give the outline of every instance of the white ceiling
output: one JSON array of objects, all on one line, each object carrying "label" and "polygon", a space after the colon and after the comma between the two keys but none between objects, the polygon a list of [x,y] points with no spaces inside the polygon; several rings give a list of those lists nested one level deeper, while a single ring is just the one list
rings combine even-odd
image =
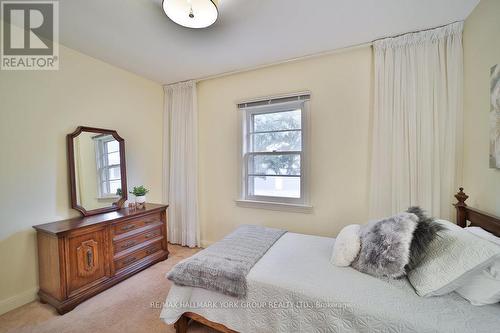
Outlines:
[{"label": "white ceiling", "polygon": [[169,20],[163,13],[160,0],[60,0],[60,40],[62,44],[160,83],[170,83],[254,67],[368,42],[378,38],[437,26],[465,19],[480,0],[221,0],[219,20],[210,29],[194,30],[178,26]]}]

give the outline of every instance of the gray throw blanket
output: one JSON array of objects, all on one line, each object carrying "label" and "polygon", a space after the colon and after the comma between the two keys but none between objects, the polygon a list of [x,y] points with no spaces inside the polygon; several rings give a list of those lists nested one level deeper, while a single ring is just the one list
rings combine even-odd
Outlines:
[{"label": "gray throw blanket", "polygon": [[167,274],[167,278],[178,285],[204,288],[240,298],[245,297],[247,292],[247,286],[246,277],[251,268],[286,231],[278,229],[269,228],[253,225],[242,225],[230,234],[220,241],[199,252],[193,256],[179,263]]}]

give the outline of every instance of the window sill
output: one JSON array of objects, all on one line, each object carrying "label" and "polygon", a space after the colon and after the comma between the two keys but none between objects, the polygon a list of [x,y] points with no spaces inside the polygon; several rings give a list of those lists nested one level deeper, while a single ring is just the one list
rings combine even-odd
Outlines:
[{"label": "window sill", "polygon": [[291,212],[302,213],[312,213],[313,209],[311,205],[283,203],[262,201],[246,200],[240,199],[235,201],[237,206],[247,208],[265,209],[270,210]]}]

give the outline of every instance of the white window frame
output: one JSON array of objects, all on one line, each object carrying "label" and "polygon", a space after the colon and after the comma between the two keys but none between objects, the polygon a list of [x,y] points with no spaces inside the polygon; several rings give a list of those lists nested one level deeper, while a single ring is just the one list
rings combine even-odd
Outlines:
[{"label": "white window frame", "polygon": [[[293,96],[278,97],[270,98],[267,104],[252,105],[250,106],[239,107],[240,121],[241,126],[239,150],[239,173],[241,179],[239,189],[239,198],[236,202],[238,206],[253,208],[258,208],[289,211],[305,213],[309,213],[313,210],[310,204],[309,164],[310,166],[309,127],[310,120],[309,99],[299,99],[305,94],[299,94],[297,100],[290,100]],[[262,155],[266,154],[273,155],[294,154],[299,154],[301,159],[300,182],[300,198],[254,195],[249,193],[248,184],[248,160],[251,155]],[[301,140],[302,146],[301,151],[257,152],[250,151],[251,145],[251,137],[252,115],[291,111],[301,109]],[[280,99],[288,100],[284,102],[279,102]]]},{"label": "white window frame", "polygon": [[[112,181],[109,177],[109,169],[119,167],[117,168],[121,168],[121,160],[120,159],[120,164],[113,165],[109,165],[107,157],[109,153],[106,147],[106,143],[117,140],[113,136],[109,135],[103,135],[94,137],[95,144],[96,160],[97,175],[98,199],[112,199],[121,197],[115,194],[117,193],[102,193],[102,183],[106,182],[108,190],[110,186],[109,182]],[[117,180],[121,180],[121,169],[120,170],[120,179]],[[120,150],[117,152],[120,153]]]}]

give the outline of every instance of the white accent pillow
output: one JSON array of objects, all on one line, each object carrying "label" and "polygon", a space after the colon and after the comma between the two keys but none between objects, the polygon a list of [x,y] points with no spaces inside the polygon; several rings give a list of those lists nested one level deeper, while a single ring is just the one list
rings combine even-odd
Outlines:
[{"label": "white accent pillow", "polygon": [[333,252],[331,257],[331,261],[334,265],[342,267],[346,267],[350,265],[354,260],[357,256],[360,250],[361,246],[360,236],[359,233],[360,229],[360,225],[356,224],[346,226],[342,229],[336,238],[334,245]]},{"label": "white accent pillow", "polygon": [[[500,302],[500,259],[496,259],[491,266],[474,274],[465,284],[455,291],[474,305],[483,305],[492,304]],[[468,227],[463,229],[481,238],[500,245],[500,238],[490,233],[479,227]]]},{"label": "white accent pillow", "polygon": [[465,285],[476,273],[484,270],[490,267],[494,262],[500,258],[500,246],[480,238],[447,221],[445,222],[440,221],[448,230],[440,231],[439,236],[429,245],[427,252],[420,265],[408,273],[408,278],[419,296],[434,296],[443,295],[453,291]]}]

